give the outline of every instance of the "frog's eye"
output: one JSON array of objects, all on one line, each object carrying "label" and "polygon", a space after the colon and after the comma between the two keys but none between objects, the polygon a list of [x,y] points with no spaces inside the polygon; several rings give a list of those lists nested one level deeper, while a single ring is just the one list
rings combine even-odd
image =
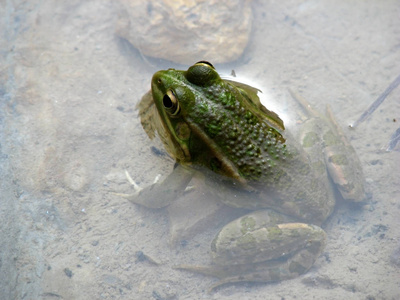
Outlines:
[{"label": "frog's eye", "polygon": [[207,65],[214,69],[216,68],[209,62],[207,61],[200,61],[195,64],[196,65]]},{"label": "frog's eye", "polygon": [[166,94],[164,95],[163,100],[163,105],[165,109],[170,115],[175,116],[180,112],[180,106],[175,94],[172,90],[168,90]]},{"label": "frog's eye", "polygon": [[212,64],[208,62],[204,61],[199,61],[201,62],[198,62],[192,66],[185,72],[185,76],[189,82],[203,87],[211,85],[213,82],[219,78],[219,76]]}]

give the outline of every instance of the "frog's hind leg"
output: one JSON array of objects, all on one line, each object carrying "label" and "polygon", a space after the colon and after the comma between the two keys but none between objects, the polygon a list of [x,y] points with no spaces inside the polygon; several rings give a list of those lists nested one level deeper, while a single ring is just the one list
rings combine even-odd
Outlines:
[{"label": "frog's hind leg", "polygon": [[321,114],[312,107],[305,98],[298,93],[289,88],[288,90],[291,96],[302,110],[301,112],[297,112],[301,119],[303,121],[307,120],[313,117],[321,117]]},{"label": "frog's hind leg", "polygon": [[[298,250],[293,254],[288,254],[277,259],[259,263],[251,264],[246,267],[247,273],[240,274],[235,276],[228,277],[224,277],[219,281],[210,287],[210,291],[226,284],[244,282],[276,282],[286,280],[293,279],[307,272],[313,265],[322,252],[325,246],[326,236],[322,229],[318,228],[319,233],[314,232],[309,240],[304,242],[302,249]],[[301,224],[291,223],[289,224],[281,224],[277,226],[283,227],[286,226],[300,225]],[[315,227],[310,230],[315,231]],[[229,274],[233,274],[231,269]],[[305,224],[301,225],[309,226]],[[314,238],[319,235],[316,239]]]},{"label": "frog's hind leg", "polygon": [[[323,170],[317,167],[320,159],[320,155],[326,166],[330,178],[335,184],[340,193],[345,200],[356,202],[360,202],[365,199],[364,178],[360,161],[354,149],[346,137],[342,129],[337,123],[328,104],[327,106],[326,117],[312,108],[306,100],[299,94],[289,89],[290,94],[296,101],[302,109],[301,117],[303,122],[303,131],[307,132],[306,138],[301,141],[305,151],[309,153],[316,170]],[[314,161],[317,156],[318,161]],[[320,146],[320,150],[319,148],[313,146]],[[320,176],[325,175],[321,173]]]},{"label": "frog's hind leg", "polygon": [[219,233],[214,240],[211,247],[214,264],[209,266],[194,266],[182,265],[177,268],[217,277],[222,279],[210,289],[214,289],[224,284],[239,282],[271,282],[292,279],[308,271],[322,252],[326,243],[326,234],[320,227],[301,223],[286,223],[286,216],[267,210],[250,213],[226,225]]},{"label": "frog's hind leg", "polygon": [[324,154],[327,167],[330,177],[345,200],[356,202],[360,202],[365,200],[364,177],[360,161],[357,154],[345,135],[343,131],[337,123],[333,115],[329,105],[327,106],[326,115],[330,122],[332,131],[330,135],[326,134],[324,137],[325,149]]}]

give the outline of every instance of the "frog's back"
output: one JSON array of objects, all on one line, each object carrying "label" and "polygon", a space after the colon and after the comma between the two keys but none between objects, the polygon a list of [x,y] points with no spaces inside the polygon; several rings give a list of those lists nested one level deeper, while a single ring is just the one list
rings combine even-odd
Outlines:
[{"label": "frog's back", "polygon": [[311,220],[317,224],[323,222],[332,211],[334,203],[329,184],[323,183],[312,167],[306,153],[283,128],[278,128],[260,113],[260,107],[237,88],[228,83],[212,86],[204,90],[201,97],[196,100],[191,116],[195,116],[192,122],[200,127],[199,131],[205,133],[210,147],[219,160],[224,160],[225,164],[231,165],[231,174],[227,173],[226,169],[213,168],[216,172],[231,177],[244,179],[246,183],[262,191],[261,195],[248,203],[232,204],[238,206],[252,208],[271,207],[284,213],[296,216],[303,220]]},{"label": "frog's back", "polygon": [[[280,132],[281,128],[276,128],[272,126],[270,120],[266,119],[257,104],[251,101],[237,88],[228,83],[224,83],[211,86],[202,90],[201,96],[196,98],[196,104],[192,106],[192,111],[190,112],[192,128],[198,126],[198,131],[202,133],[201,138],[207,138],[207,141],[202,140],[231,163],[240,177],[250,181],[257,181],[264,177],[268,177],[273,171],[276,165],[286,158],[287,152],[285,144],[285,140]],[[229,176],[232,174],[223,174]]]}]

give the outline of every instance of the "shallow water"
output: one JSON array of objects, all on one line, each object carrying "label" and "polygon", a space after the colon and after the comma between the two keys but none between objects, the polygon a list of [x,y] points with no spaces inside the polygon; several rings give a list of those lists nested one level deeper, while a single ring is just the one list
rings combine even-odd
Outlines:
[{"label": "shallow water", "polygon": [[[288,87],[299,92],[321,112],[328,103],[360,157],[367,182],[368,204],[360,208],[341,203],[325,226],[329,239],[327,248],[308,273],[294,280],[271,284],[242,284],[225,286],[210,295],[205,291],[216,279],[171,269],[177,263],[208,262],[208,246],[205,233],[174,247],[169,245],[168,218],[164,210],[153,211],[135,206],[114,195],[111,191],[130,191],[124,174],[125,169],[143,185],[149,184],[158,173],[168,174],[174,163],[164,155],[155,155],[138,119],[135,105],[149,88],[151,76],[156,70],[179,66],[164,61],[143,57],[137,50],[115,35],[115,24],[119,13],[113,1],[70,1],[67,5],[56,1],[4,1],[0,3],[0,126],[1,202],[0,299],[265,299],[266,295],[271,299],[400,299],[399,255],[400,225],[399,151],[387,152],[383,150],[398,127],[400,112],[400,88],[395,89],[368,120],[352,130],[348,128],[400,73],[400,1],[317,1],[253,2],[254,21],[249,44],[241,58],[234,62],[216,66],[221,73],[229,74],[233,68],[237,75],[257,84],[268,97],[280,100],[284,111],[290,98]],[[146,259],[141,253],[153,258],[160,266]]]}]

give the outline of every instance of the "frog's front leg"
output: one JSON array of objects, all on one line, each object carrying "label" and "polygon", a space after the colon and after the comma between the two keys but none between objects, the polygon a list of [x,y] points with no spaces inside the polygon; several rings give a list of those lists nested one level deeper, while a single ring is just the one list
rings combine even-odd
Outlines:
[{"label": "frog's front leg", "polygon": [[183,195],[187,186],[192,178],[194,172],[191,168],[182,166],[183,165],[177,165],[173,172],[166,177],[162,182],[157,182],[149,186],[139,190],[133,194],[117,194],[127,199],[133,203],[141,205],[150,208],[162,208],[167,206],[175,200]]},{"label": "frog's front leg", "polygon": [[269,210],[263,210],[248,214],[226,225],[218,234],[212,243],[212,257],[214,264],[209,266],[178,266],[177,268],[214,276],[221,279],[212,289],[226,283],[243,282],[266,282],[279,281],[294,278],[309,270],[323,250],[326,243],[326,234],[320,227],[301,223],[292,223],[288,217]]}]

